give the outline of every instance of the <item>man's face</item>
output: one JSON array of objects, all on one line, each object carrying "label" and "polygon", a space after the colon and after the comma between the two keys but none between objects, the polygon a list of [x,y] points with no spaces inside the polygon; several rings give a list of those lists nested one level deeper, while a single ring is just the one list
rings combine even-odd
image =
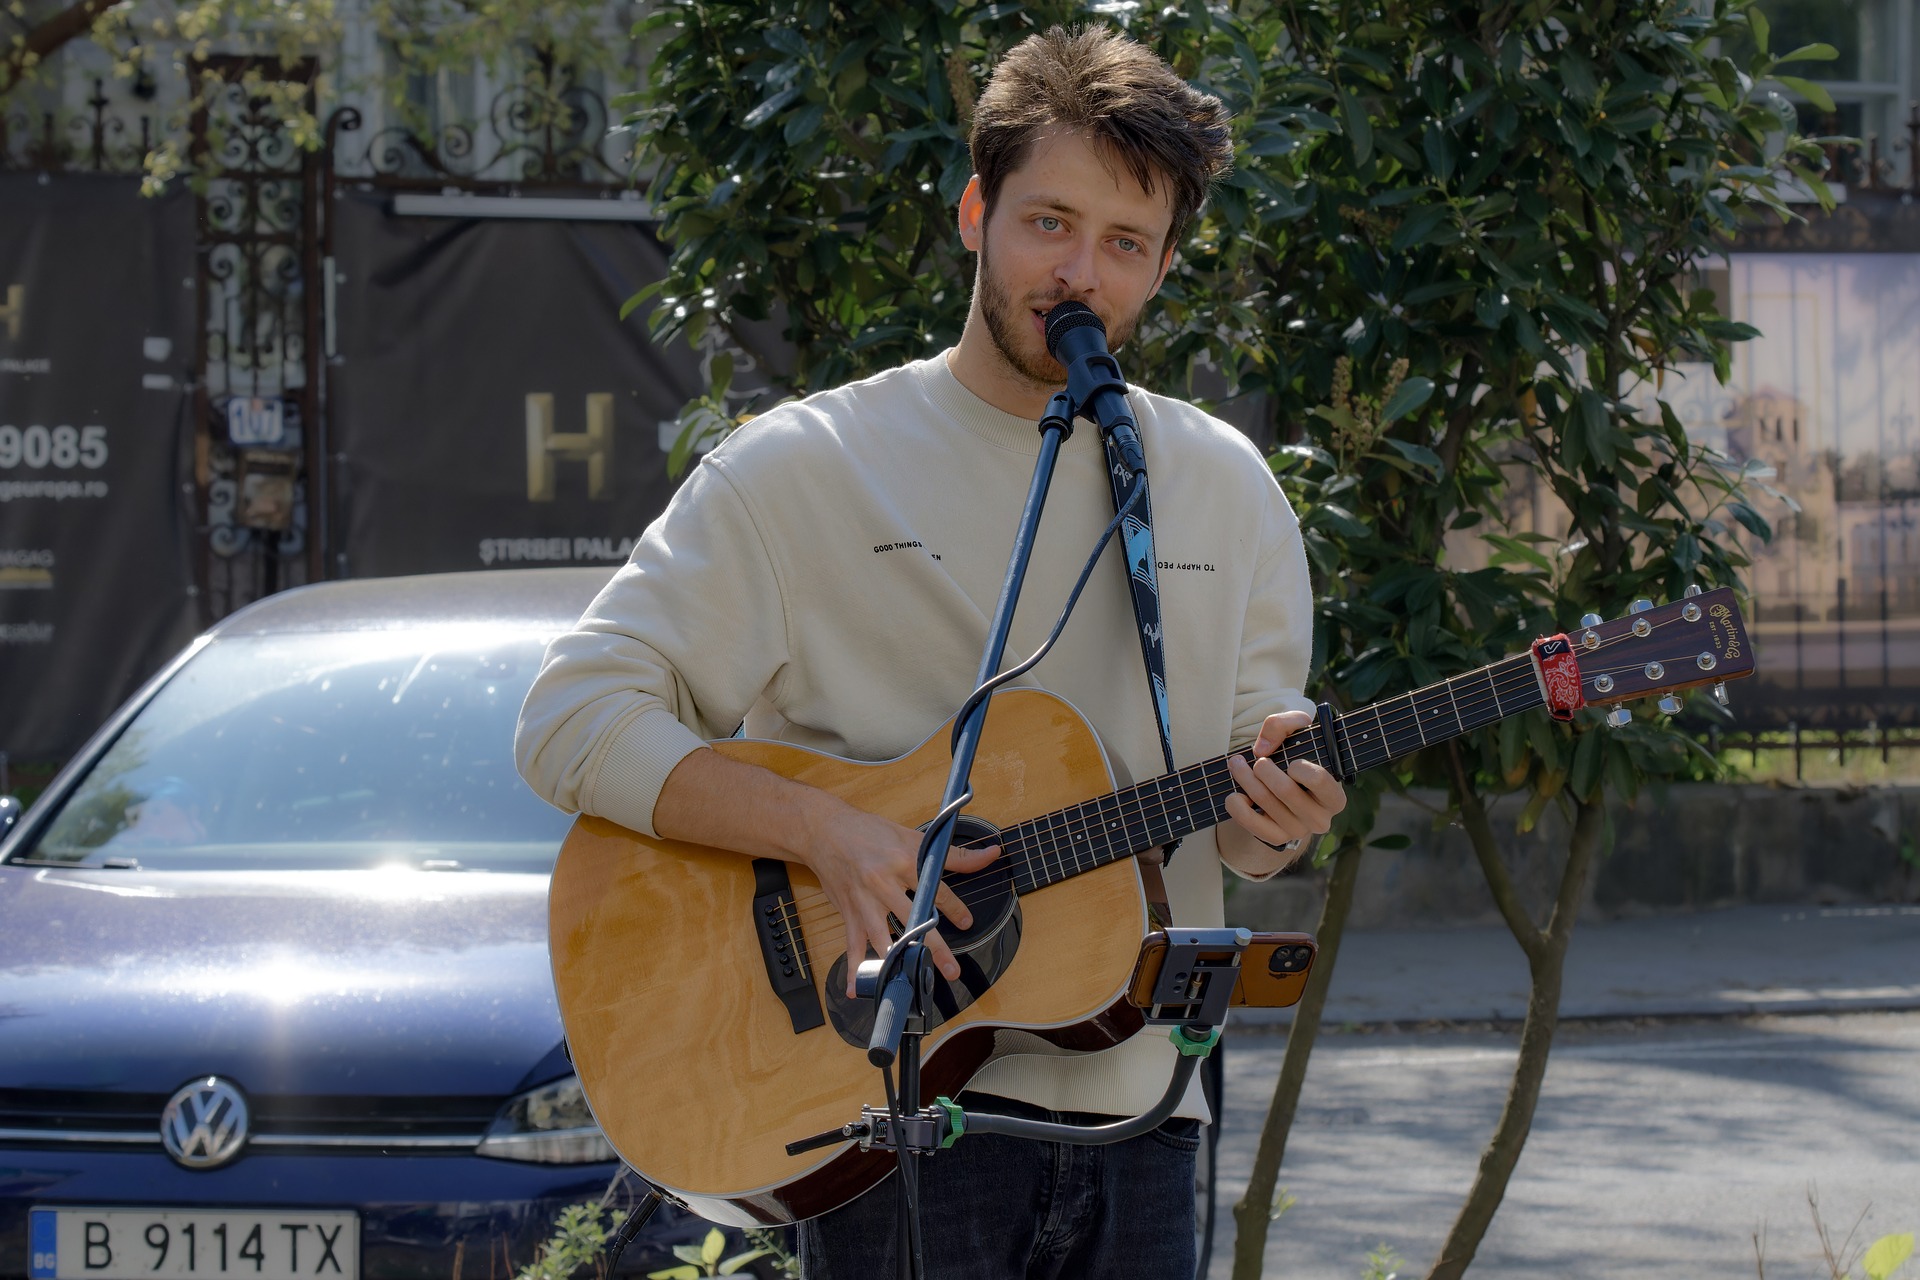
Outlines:
[{"label": "man's face", "polygon": [[977,178],[966,190],[960,209],[963,242],[979,253],[974,304],[994,347],[1015,375],[1037,387],[1057,387],[1067,379],[1065,369],[1046,351],[1044,313],[1065,300],[1082,301],[1106,324],[1110,349],[1118,349],[1133,334],[1145,304],[1156,293],[1170,262],[1171,197],[1163,180],[1150,196],[1117,157],[1076,133],[1046,136],[1036,142],[1025,164],[1005,178],[989,215],[982,205]]}]

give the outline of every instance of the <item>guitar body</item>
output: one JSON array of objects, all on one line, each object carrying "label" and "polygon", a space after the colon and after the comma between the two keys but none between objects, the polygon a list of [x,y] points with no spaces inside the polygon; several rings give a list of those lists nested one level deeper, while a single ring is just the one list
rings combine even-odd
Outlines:
[{"label": "guitar body", "polygon": [[[582,817],[559,853],[550,891],[550,946],[555,982],[572,1058],[596,1119],[615,1149],[640,1174],[710,1220],[741,1225],[788,1222],[830,1211],[875,1185],[894,1168],[894,1158],[846,1143],[789,1157],[784,1145],[855,1121],[863,1104],[885,1104],[879,1073],[834,1019],[801,1032],[775,991],[756,927],[754,860],[735,853],[644,836],[602,819]],[[994,957],[984,986],[924,1040],[923,1093],[955,1095],[987,1063],[1012,1053],[1092,1051],[1118,1044],[1143,1024],[1125,996],[1146,927],[1145,901],[1136,862],[1127,857],[1017,897],[1016,917],[969,950]],[[1114,783],[1095,733],[1070,705],[1042,691],[1015,689],[993,698],[972,775],[976,799],[966,813],[1000,828],[1109,793]],[[912,752],[888,763],[858,763],[774,741],[727,740],[713,745],[721,753],[834,793],[859,808],[917,827],[939,810],[950,763],[947,727]],[[814,990],[829,1010],[845,998],[828,990],[844,950],[842,923],[806,867],[785,863]]]}]

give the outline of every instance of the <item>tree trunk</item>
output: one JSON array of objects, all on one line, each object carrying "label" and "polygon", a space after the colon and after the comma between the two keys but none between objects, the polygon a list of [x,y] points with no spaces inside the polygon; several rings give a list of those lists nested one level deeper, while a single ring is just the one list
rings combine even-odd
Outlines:
[{"label": "tree trunk", "polygon": [[[1603,796],[1590,805],[1575,802],[1576,816],[1552,915],[1545,930],[1514,928],[1515,935],[1528,955],[1531,987],[1516,1066],[1497,1128],[1482,1154],[1473,1184],[1428,1276],[1428,1280],[1456,1280],[1465,1274],[1499,1207],[1531,1128],[1557,1024],[1565,957],[1587,873],[1602,837],[1605,814]],[[1476,797],[1469,791],[1462,806],[1463,821],[1477,849],[1493,849],[1492,825]],[[1510,926],[1517,924],[1512,914],[1505,912]]]},{"label": "tree trunk", "polygon": [[1232,1280],[1260,1280],[1277,1179],[1320,1021],[1354,891],[1362,846],[1358,837],[1343,843],[1334,860],[1316,930],[1317,956],[1293,1018],[1283,1062],[1255,1156],[1245,1197],[1233,1207],[1236,1231]]}]

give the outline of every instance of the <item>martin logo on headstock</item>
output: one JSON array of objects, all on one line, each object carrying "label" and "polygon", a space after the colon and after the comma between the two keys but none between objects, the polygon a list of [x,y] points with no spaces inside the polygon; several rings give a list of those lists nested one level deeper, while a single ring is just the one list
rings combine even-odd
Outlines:
[{"label": "martin logo on headstock", "polygon": [[1724,662],[1736,661],[1742,658],[1744,651],[1744,636],[1737,610],[1730,603],[1717,603],[1708,608],[1707,615],[1711,620],[1710,630],[1719,659]]}]

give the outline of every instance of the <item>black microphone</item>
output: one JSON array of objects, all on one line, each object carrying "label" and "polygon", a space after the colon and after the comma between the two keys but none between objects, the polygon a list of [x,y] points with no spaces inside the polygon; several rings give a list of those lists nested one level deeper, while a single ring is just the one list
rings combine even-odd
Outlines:
[{"label": "black microphone", "polygon": [[1050,355],[1068,371],[1068,393],[1076,414],[1096,422],[1103,438],[1111,437],[1131,475],[1145,471],[1144,455],[1120,371],[1108,348],[1105,326],[1097,314],[1083,303],[1067,300],[1050,309],[1045,322],[1045,340]]}]

